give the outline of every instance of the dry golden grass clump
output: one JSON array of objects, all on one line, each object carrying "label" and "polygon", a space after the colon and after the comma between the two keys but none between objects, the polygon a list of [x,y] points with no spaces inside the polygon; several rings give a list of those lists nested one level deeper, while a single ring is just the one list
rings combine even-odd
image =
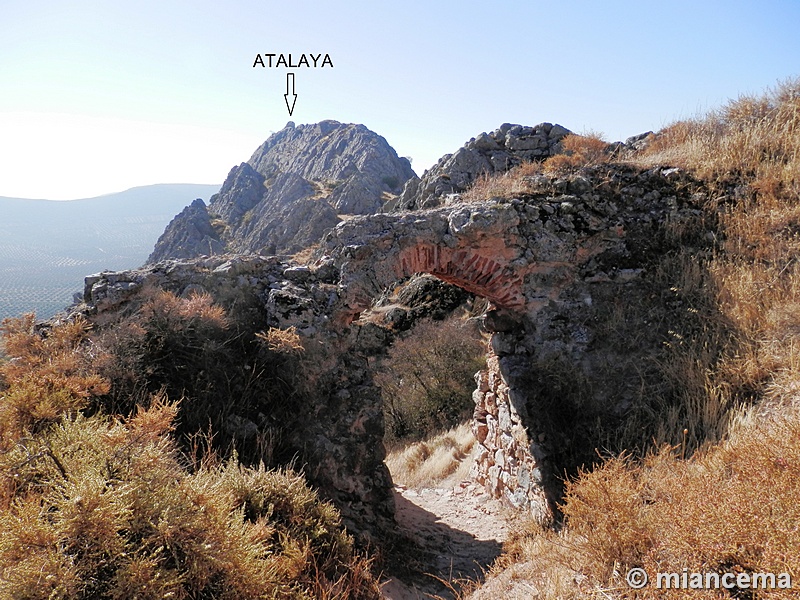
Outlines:
[{"label": "dry golden grass clump", "polygon": [[470,423],[467,422],[425,440],[412,443],[389,452],[386,462],[394,482],[413,488],[439,487],[446,480],[451,481],[455,484],[468,478],[471,454],[476,441],[472,433]]},{"label": "dry golden grass clump", "polygon": [[256,338],[274,352],[290,354],[300,354],[304,352],[304,347],[294,325],[284,330],[277,328],[270,328],[265,332],[260,332],[256,333]]},{"label": "dry golden grass clump", "polygon": [[[4,350],[8,357],[0,372],[0,598],[28,599],[45,598],[177,599],[188,598],[252,599],[257,598],[378,598],[379,594],[369,561],[356,552],[335,508],[310,489],[301,475],[289,471],[242,467],[234,455],[224,462],[210,452],[194,464],[181,452],[173,434],[179,406],[158,395],[128,416],[106,414],[96,405],[87,410],[90,398],[108,392],[108,383],[88,366],[87,358],[91,353],[87,324],[80,320],[36,332],[32,316],[4,322]],[[215,327],[225,326],[224,315],[202,297],[180,301],[170,295],[162,298],[161,309],[151,320],[167,315],[170,325],[213,322]]]},{"label": "dry golden grass clump", "polygon": [[525,162],[507,171],[491,175],[485,174],[479,177],[469,189],[460,196],[464,202],[479,202],[494,198],[511,198],[537,192],[537,187],[533,179],[537,175],[556,177],[573,173],[585,167],[592,167],[609,162],[612,158],[609,145],[600,134],[588,131],[585,135],[569,134],[561,141],[563,153],[555,155],[542,162],[533,161]]},{"label": "dry golden grass clump", "polygon": [[507,171],[491,175],[485,174],[479,177],[468,190],[461,195],[462,200],[466,202],[479,202],[493,198],[510,198],[530,193],[533,189],[529,178],[542,173],[542,163],[532,162],[523,163]]},{"label": "dry golden grass clump", "polygon": [[[541,592],[540,598],[647,598],[680,597],[680,592],[659,590],[654,583],[638,593],[628,587],[623,579],[629,568],[644,568],[654,581],[658,572],[721,573],[790,573],[793,583],[800,572],[800,528],[800,507],[797,482],[800,471],[800,409],[794,407],[784,414],[769,416],[753,413],[735,426],[728,441],[697,453],[689,460],[680,460],[680,449],[668,447],[640,462],[621,455],[568,484],[564,508],[567,527],[559,533],[543,531],[533,524],[521,529],[508,545],[503,567],[515,563],[517,579],[527,580]],[[686,597],[719,598],[720,590],[686,590]],[[774,590],[760,593],[766,598],[795,598],[795,591],[779,589]]]},{"label": "dry golden grass clump", "polygon": [[546,174],[559,175],[570,173],[584,167],[597,166],[610,160],[609,144],[603,139],[602,134],[588,131],[585,135],[569,134],[562,139],[561,144],[563,153],[557,154],[549,158],[544,162],[543,169]]}]

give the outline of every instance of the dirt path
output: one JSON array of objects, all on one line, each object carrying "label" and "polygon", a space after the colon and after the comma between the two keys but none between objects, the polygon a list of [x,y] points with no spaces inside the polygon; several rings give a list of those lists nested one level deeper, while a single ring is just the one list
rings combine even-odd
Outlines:
[{"label": "dirt path", "polygon": [[462,578],[482,579],[482,574],[500,553],[502,544],[508,534],[510,514],[497,500],[491,498],[477,484],[465,482],[452,488],[411,490],[397,485],[395,489],[396,517],[401,530],[410,543],[404,554],[408,554],[405,574],[389,580],[383,588],[384,597],[391,600],[406,600],[435,597],[452,598],[452,593],[441,580],[454,582]]}]

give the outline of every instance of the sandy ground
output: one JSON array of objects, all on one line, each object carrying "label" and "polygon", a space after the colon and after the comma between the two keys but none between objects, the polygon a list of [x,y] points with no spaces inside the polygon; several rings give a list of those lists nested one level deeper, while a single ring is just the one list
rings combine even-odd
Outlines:
[{"label": "sandy ground", "polygon": [[453,598],[452,592],[444,582],[455,582],[460,579],[482,579],[484,573],[501,552],[502,544],[509,532],[509,522],[514,516],[497,500],[493,499],[474,483],[462,482],[454,487],[412,490],[399,485],[395,487],[396,517],[401,530],[409,540],[408,574],[388,580],[383,589],[384,597],[390,600],[408,600],[434,597]]}]

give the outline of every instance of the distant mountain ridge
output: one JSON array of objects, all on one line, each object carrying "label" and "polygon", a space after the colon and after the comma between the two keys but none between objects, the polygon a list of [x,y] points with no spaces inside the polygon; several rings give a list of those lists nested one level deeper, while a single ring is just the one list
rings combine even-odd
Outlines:
[{"label": "distant mountain ridge", "polygon": [[218,194],[213,197],[209,205],[195,202],[172,220],[147,261],[152,263],[171,258],[185,258],[225,252],[279,254],[292,254],[319,241],[323,234],[341,220],[340,215],[372,214],[381,210],[385,204],[397,198],[407,182],[417,178],[408,160],[400,157],[385,139],[364,126],[329,120],[314,124],[297,126],[292,122],[266,140],[247,161],[232,169]]},{"label": "distant mountain ridge", "polygon": [[174,214],[196,198],[208,198],[219,190],[219,185],[195,184],[157,184],[92,198],[64,201],[40,200],[0,197],[0,319],[35,310],[39,318],[48,318],[71,303],[73,293],[80,290],[83,277],[94,272],[132,268],[143,264],[159,235]]}]

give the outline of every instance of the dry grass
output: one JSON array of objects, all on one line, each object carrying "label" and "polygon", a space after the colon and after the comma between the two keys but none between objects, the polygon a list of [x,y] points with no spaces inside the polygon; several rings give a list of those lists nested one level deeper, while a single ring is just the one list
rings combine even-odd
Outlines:
[{"label": "dry grass", "polygon": [[306,265],[311,263],[315,252],[319,249],[319,244],[313,244],[296,253],[290,257],[291,261],[302,265]]},{"label": "dry grass", "polygon": [[389,452],[386,462],[394,482],[413,488],[447,487],[447,482],[456,483],[467,479],[471,462],[471,456],[475,443],[470,424],[467,422],[423,441],[415,442],[403,447],[399,447]]},{"label": "dry grass", "polygon": [[538,176],[557,177],[574,173],[585,167],[591,167],[609,162],[612,158],[609,145],[600,134],[588,131],[585,135],[569,134],[561,142],[563,153],[551,157],[542,162],[532,161],[523,163],[507,171],[491,175],[485,174],[479,177],[471,187],[460,196],[463,202],[479,202],[495,198],[511,198],[539,192]]},{"label": "dry grass", "polygon": [[304,352],[304,348],[299,335],[294,326],[284,330],[277,328],[270,328],[265,332],[259,332],[255,334],[256,339],[265,344],[273,352],[292,354],[300,354]]},{"label": "dry grass", "polygon": [[493,198],[504,198],[515,197],[530,193],[536,188],[531,178],[543,173],[542,164],[537,162],[526,162],[507,171],[497,174],[480,176],[468,190],[461,195],[461,199],[466,202],[479,202]]},{"label": "dry grass", "polygon": [[[521,528],[506,549],[505,567],[514,563],[516,577],[541,591],[540,598],[660,598],[665,593],[650,587],[637,594],[628,588],[622,578],[629,568],[642,567],[652,576],[658,572],[703,572],[791,573],[795,579],[800,570],[800,555],[795,551],[800,544],[800,508],[797,479],[800,466],[800,409],[793,407],[782,414],[768,417],[755,411],[740,419],[726,442],[696,454],[688,461],[679,460],[680,448],[666,448],[641,462],[618,456],[569,485],[564,506],[568,526],[559,533],[544,531],[532,523]],[[776,590],[764,597],[795,598],[792,591]],[[719,597],[716,592],[694,592],[689,597]]]},{"label": "dry grass", "polygon": [[724,386],[750,389],[757,400],[770,385],[789,385],[798,380],[800,360],[796,335],[800,330],[800,273],[796,258],[800,252],[800,208],[797,201],[800,190],[800,81],[790,81],[761,97],[745,97],[731,103],[702,120],[675,124],[662,133],[639,160],[644,164],[671,159],[717,186],[719,198],[711,207],[719,211],[721,249],[708,265],[718,294],[716,299],[720,313],[728,319],[737,339],[736,348],[718,366],[714,379],[717,393],[724,393]]},{"label": "dry grass", "polygon": [[561,142],[563,153],[548,158],[544,163],[544,172],[550,175],[561,175],[574,172],[584,167],[596,166],[610,160],[609,144],[603,138],[602,134],[594,132],[588,132],[584,135],[572,134],[567,135]]}]

